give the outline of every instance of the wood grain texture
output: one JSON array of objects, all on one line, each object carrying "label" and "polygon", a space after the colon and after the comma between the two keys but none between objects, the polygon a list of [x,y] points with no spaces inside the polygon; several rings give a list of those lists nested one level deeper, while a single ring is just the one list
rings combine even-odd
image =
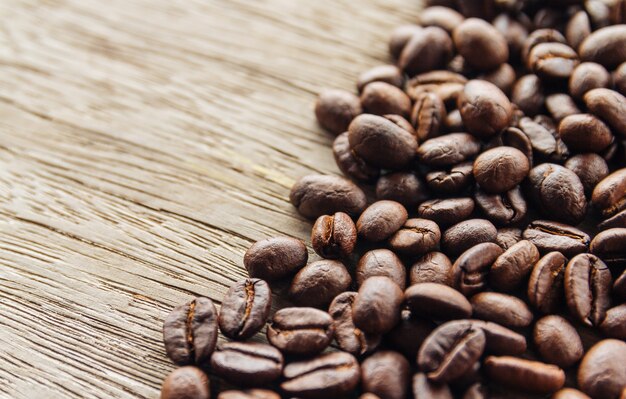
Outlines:
[{"label": "wood grain texture", "polygon": [[315,94],[324,86],[352,89],[358,72],[387,61],[386,38],[395,25],[415,21],[420,1],[408,0],[177,0],[20,0],[0,2],[0,203],[0,398],[157,398],[162,379],[173,368],[161,345],[161,324],[169,309],[195,295],[207,295],[218,303],[230,284],[245,275],[241,259],[252,241],[280,233],[307,239],[311,225],[296,215],[288,202],[288,190],[295,179],[310,172],[337,173],[329,147],[332,139],[317,126],[311,112]]}]

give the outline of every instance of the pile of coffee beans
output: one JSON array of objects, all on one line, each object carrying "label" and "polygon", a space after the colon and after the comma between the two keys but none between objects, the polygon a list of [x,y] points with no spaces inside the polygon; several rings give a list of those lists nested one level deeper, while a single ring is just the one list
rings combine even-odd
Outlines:
[{"label": "pile of coffee beans", "polygon": [[[243,260],[250,277],[231,286],[218,311],[210,299],[199,297],[172,310],[163,328],[166,353],[180,367],[165,379],[161,399],[209,399],[209,374],[218,399],[253,398],[469,399],[488,398],[625,399],[626,387],[626,0],[442,0],[430,1],[415,24],[398,27],[392,34],[388,47],[395,64],[378,66],[358,76],[355,93],[331,89],[320,93],[314,111],[321,126],[336,137],[332,147],[337,166],[346,177],[313,174],[302,178],[291,189],[290,201],[301,215],[312,221],[311,246],[319,258],[310,262],[306,243],[291,237],[273,237],[254,243]],[[272,291],[283,293],[291,305],[271,313]],[[247,341],[265,328],[266,340]],[[231,341],[217,345],[218,330]]]}]

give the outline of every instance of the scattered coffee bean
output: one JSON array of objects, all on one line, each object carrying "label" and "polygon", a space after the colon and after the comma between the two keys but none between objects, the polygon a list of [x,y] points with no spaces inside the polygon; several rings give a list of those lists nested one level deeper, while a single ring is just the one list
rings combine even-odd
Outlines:
[{"label": "scattered coffee bean", "polygon": [[622,341],[613,339],[607,339],[599,342],[592,347],[585,355],[579,367],[577,379],[578,385],[581,390],[595,399],[605,398],[610,399],[615,399],[619,398],[625,386],[626,374],[626,343]]},{"label": "scattered coffee bean", "polygon": [[615,91],[603,88],[594,89],[586,93],[584,97],[584,101],[590,113],[598,117],[611,127],[613,133],[626,137],[626,122],[623,117],[626,110],[626,97]]},{"label": "scattered coffee bean", "polygon": [[591,23],[588,14],[584,10],[580,10],[570,17],[570,18],[565,29],[565,34],[568,44],[574,49],[578,49],[581,43],[591,34],[592,30]]},{"label": "scattered coffee bean", "polygon": [[522,230],[518,228],[505,227],[507,228],[498,229],[495,243],[505,250],[509,249],[511,247],[518,242],[522,240]]},{"label": "scattered coffee bean", "polygon": [[321,308],[326,308],[335,297],[349,288],[352,282],[352,278],[346,268],[341,262],[334,260],[322,260],[311,263],[300,270],[294,277],[288,291],[288,295],[293,302],[300,306],[307,306]]},{"label": "scattered coffee bean", "polygon": [[417,97],[411,113],[411,123],[415,126],[418,139],[422,141],[438,136],[444,120],[447,114],[444,102],[436,93],[426,92],[421,94]]},{"label": "scattered coffee bean", "polygon": [[389,46],[389,51],[394,59],[398,59],[407,43],[412,38],[414,34],[421,32],[423,28],[420,26],[413,24],[409,24],[405,25],[402,25],[395,29],[392,33],[390,37]]},{"label": "scattered coffee bean", "polygon": [[559,310],[559,308],[563,301],[564,293],[564,275],[567,262],[567,258],[560,252],[555,251],[547,254],[540,259],[534,266],[530,276],[527,293],[529,302],[540,311],[545,314],[553,313]]},{"label": "scattered coffee bean", "polygon": [[559,126],[559,134],[570,150],[578,152],[588,151],[597,153],[602,151],[608,147],[612,142],[614,138],[608,126],[599,119],[589,114],[577,114],[566,117],[562,120]]},{"label": "scattered coffee bean", "polygon": [[522,335],[499,324],[493,322],[478,320],[471,320],[475,327],[482,329],[486,338],[485,352],[496,355],[518,355],[524,353],[527,348],[526,338]]},{"label": "scattered coffee bean", "polygon": [[513,296],[494,292],[484,292],[474,295],[471,299],[472,314],[475,318],[494,322],[507,327],[516,328],[520,328],[529,326],[533,319],[532,313],[525,303],[521,300]]},{"label": "scattered coffee bean", "polygon": [[598,88],[609,88],[611,76],[607,70],[600,64],[589,62],[583,62],[574,69],[569,81],[569,91],[572,96],[578,100],[582,100],[585,94],[589,91]]},{"label": "scattered coffee bean", "polygon": [[540,256],[538,249],[534,244],[527,240],[522,240],[508,248],[503,254],[498,257],[492,265],[489,272],[489,281],[491,286],[501,291],[511,291],[520,286],[530,274],[534,265],[539,260]]},{"label": "scattered coffee bean", "polygon": [[472,134],[479,138],[485,138],[493,136],[509,126],[512,118],[512,107],[508,98],[498,87],[491,83],[480,80],[472,80],[465,85],[465,87],[458,100],[458,107],[461,113],[464,125],[468,130]]},{"label": "scattered coffee bean", "polygon": [[338,135],[333,142],[333,155],[338,168],[347,176],[355,180],[365,182],[370,182],[376,180],[380,174],[380,169],[367,165],[364,160],[357,156],[352,150],[349,143],[348,132],[345,132]]},{"label": "scattered coffee bean", "polygon": [[406,208],[399,203],[394,201],[382,200],[375,203],[366,208],[359,218],[356,224],[358,235],[368,241],[373,242],[379,242],[387,239],[399,230],[407,220],[408,216]]},{"label": "scattered coffee bean", "polygon": [[476,181],[486,192],[494,194],[503,193],[512,189],[522,182],[530,170],[529,160],[522,152],[515,148],[511,147],[497,147],[482,153],[475,161],[473,168],[473,174]]},{"label": "scattered coffee bean", "polygon": [[552,117],[556,122],[560,122],[567,117],[572,115],[581,114],[582,112],[578,107],[574,101],[571,96],[563,93],[556,93],[550,95],[546,97],[545,102],[545,106],[548,111]]},{"label": "scattered coffee bean", "polygon": [[406,284],[406,271],[404,265],[395,253],[387,249],[376,249],[364,253],[357,265],[355,274],[357,285],[360,286],[369,278],[375,276],[384,276],[389,278],[403,290]]},{"label": "scattered coffee bean", "polygon": [[411,111],[411,101],[404,91],[394,85],[383,82],[377,81],[367,84],[364,88],[360,98],[364,111],[371,114],[383,116],[389,114],[399,115],[404,117],[408,117]]},{"label": "scattered coffee bean", "polygon": [[356,215],[361,213],[366,206],[367,202],[365,195],[361,189],[349,180],[337,176],[325,175],[309,175],[300,179],[292,188],[290,194],[290,200],[302,216],[311,219],[315,219],[320,216],[327,214],[333,214],[337,212],[344,212],[350,215]]},{"label": "scattered coffee bean", "polygon": [[379,200],[389,200],[398,202],[408,208],[416,206],[425,201],[429,198],[429,192],[423,180],[414,173],[408,172],[396,172],[381,176],[378,180],[376,186],[376,198]]},{"label": "scattered coffee bean", "polygon": [[626,340],[626,303],[621,303],[623,304],[617,306],[610,309],[606,312],[606,316],[602,323],[600,324],[600,328],[607,336],[623,340]]},{"label": "scattered coffee bean", "polygon": [[334,90],[326,90],[320,93],[315,106],[315,113],[319,124],[330,132],[337,135],[346,131],[351,121],[358,115],[362,113],[362,109],[360,101],[358,97],[348,91]]},{"label": "scattered coffee bean", "polygon": [[426,175],[426,182],[431,190],[440,194],[458,194],[470,187],[473,182],[473,162],[464,162],[445,170],[436,170],[431,172]]},{"label": "scattered coffee bean", "polygon": [[606,264],[593,254],[579,254],[570,260],[565,270],[564,278],[565,294],[568,307],[571,313],[581,322],[589,326],[598,326],[603,320],[610,305],[610,293],[612,282],[611,273]]},{"label": "scattered coffee bean", "polygon": [[622,168],[612,173],[599,182],[593,190],[591,201],[595,208],[601,212],[603,216],[607,217],[612,216],[621,211],[626,209],[626,168]]},{"label": "scattered coffee bean", "polygon": [[481,243],[494,242],[498,233],[494,225],[487,220],[481,219],[471,219],[456,224],[445,231],[442,238],[442,248],[452,255],[458,255],[472,247]]},{"label": "scattered coffee bean", "polygon": [[421,283],[436,283],[450,286],[452,285],[451,274],[452,264],[449,258],[444,254],[440,252],[430,252],[422,257],[415,263],[411,266],[409,276],[410,284],[413,285]]},{"label": "scattered coffee bean", "polygon": [[404,78],[401,71],[394,65],[380,65],[366,71],[359,75],[357,82],[357,88],[360,94],[368,84],[374,82],[383,82],[398,87],[402,87]]},{"label": "scattered coffee bean", "polygon": [[544,81],[551,81],[565,79],[569,79],[573,72],[580,62],[577,54],[572,48],[565,44],[553,42],[541,43],[533,47],[527,59],[527,64],[530,69]]},{"label": "scattered coffee bean", "polygon": [[205,373],[199,368],[192,366],[185,366],[172,371],[164,380],[161,391],[160,399],[210,399],[209,379]]},{"label": "scattered coffee bean", "polygon": [[564,255],[570,257],[583,252],[587,252],[590,241],[590,237],[581,230],[575,228],[561,223],[543,220],[537,220],[530,223],[527,228],[523,233],[523,238],[534,244],[542,254],[554,251],[560,252]]},{"label": "scattered coffee bean", "polygon": [[597,184],[609,174],[609,168],[605,160],[600,155],[593,153],[576,154],[567,160],[564,166],[574,172],[579,178],[588,196],[590,195]]},{"label": "scattered coffee bean", "polygon": [[505,356],[499,357],[491,356],[486,358],[484,365],[488,376],[494,381],[520,390],[546,394],[554,392],[561,388],[564,384],[565,380],[565,375],[562,369],[556,366],[543,363],[514,357]]},{"label": "scattered coffee bean", "polygon": [[616,25],[596,30],[591,34],[580,44],[579,51],[582,59],[586,61],[596,62],[610,69],[614,68],[626,61],[626,54],[623,49],[626,48],[626,25]]},{"label": "scattered coffee bean", "polygon": [[430,139],[421,144],[417,151],[417,156],[420,162],[426,165],[434,167],[440,167],[453,166],[463,162],[475,156],[480,150],[480,142],[470,134],[464,133],[453,133]]},{"label": "scattered coffee bean", "polygon": [[312,246],[316,253],[325,258],[330,259],[346,258],[353,252],[356,244],[357,236],[356,226],[348,214],[338,212],[333,215],[324,215],[319,217],[314,224],[311,235],[311,240]]},{"label": "scattered coffee bean", "polygon": [[595,236],[590,245],[590,252],[601,258],[604,262],[610,265],[624,265],[626,262],[626,228],[613,228],[601,232]]},{"label": "scattered coffee bean", "polygon": [[451,277],[453,282],[453,286],[466,296],[472,295],[484,290],[486,286],[489,270],[494,262],[503,252],[502,248],[494,243],[486,242],[473,246],[461,254],[453,265],[451,272]]},{"label": "scattered coffee bean", "polygon": [[421,218],[430,219],[442,227],[449,226],[461,222],[469,217],[473,213],[475,205],[474,200],[470,198],[451,198],[449,199],[437,199],[425,201],[418,207],[418,214]]},{"label": "scattered coffee bean", "polygon": [[420,348],[423,342],[437,326],[433,321],[423,319],[413,318],[409,310],[403,310],[401,316],[401,321],[385,336],[388,345],[400,352],[410,359],[415,359]]},{"label": "scattered coffee bean", "polygon": [[445,30],[450,33],[465,20],[464,16],[452,8],[439,6],[431,6],[433,7],[428,7],[422,10],[418,18],[419,25],[426,27],[429,26],[437,26]]},{"label": "scattered coffee bean", "polygon": [[329,312],[334,321],[335,333],[335,339],[341,350],[348,352],[356,356],[369,353],[376,349],[380,343],[381,339],[380,335],[374,335],[366,333],[355,326],[353,320],[353,314],[352,307],[357,294],[356,292],[345,292],[336,296],[330,305]]},{"label": "scattered coffee bean", "polygon": [[519,127],[530,140],[534,152],[533,161],[542,161],[561,162],[565,160],[569,155],[567,147],[557,135],[556,129],[550,129],[542,124],[527,117],[522,117],[519,122]]},{"label": "scattered coffee bean", "polygon": [[284,308],[276,312],[271,322],[267,329],[267,338],[269,342],[283,353],[288,354],[308,356],[318,353],[325,349],[333,339],[334,331],[333,320],[328,313],[314,308],[300,307],[293,307],[289,308]]},{"label": "scattered coffee bean", "polygon": [[444,399],[453,399],[453,396],[447,384],[440,384],[430,381],[425,373],[417,373],[413,375],[412,384],[412,391],[415,398]]},{"label": "scattered coffee bean", "polygon": [[402,291],[399,286],[388,277],[380,276],[373,276],[364,281],[353,304],[353,319],[356,326],[362,330],[372,334],[382,334],[391,330],[398,322],[400,318],[400,309],[404,299]]},{"label": "scattered coffee bean", "polygon": [[576,330],[567,320],[560,316],[554,315],[550,315],[539,319],[535,324],[533,334],[534,343],[542,357],[545,361],[563,368],[571,367],[581,359],[584,353],[583,345],[581,339]]},{"label": "scattered coffee bean", "polygon": [[509,56],[508,44],[503,35],[490,24],[482,19],[474,18],[469,18],[455,28],[453,35],[454,44],[457,50],[472,67],[481,70],[491,70],[506,62]]},{"label": "scattered coffee bean", "polygon": [[509,64],[505,63],[500,65],[497,69],[484,73],[479,76],[480,79],[492,83],[499,88],[502,92],[506,93],[510,93],[512,88],[515,83],[516,79],[516,74],[514,68]]},{"label": "scattered coffee bean", "polygon": [[258,241],[249,248],[244,257],[244,264],[250,276],[272,281],[286,277],[294,273],[306,265],[308,258],[308,254],[306,246],[301,240],[289,237],[282,237],[280,236]]},{"label": "scattered coffee bean", "polygon": [[249,338],[261,330],[269,316],[272,301],[270,288],[264,280],[249,278],[244,280],[240,280],[230,287],[223,300],[220,310],[218,319],[220,330],[226,337],[238,340],[244,340]]},{"label": "scattered coffee bean", "polygon": [[542,84],[538,76],[534,74],[530,74],[519,78],[513,86],[511,94],[511,101],[516,105],[527,115],[532,116],[536,115],[543,109],[546,98],[545,97]]},{"label": "scattered coffee bean", "polygon": [[389,238],[389,246],[396,252],[404,255],[415,256],[420,256],[437,249],[441,238],[441,233],[437,224],[431,220],[414,218],[416,219],[408,219],[400,229]]},{"label": "scattered coffee bean", "polygon": [[367,358],[361,365],[361,378],[363,392],[372,393],[383,399],[404,399],[408,393],[411,375],[410,374],[410,365],[406,358],[397,352],[391,351],[379,351]]},{"label": "scattered coffee bean", "polygon": [[458,291],[446,285],[435,283],[420,283],[410,286],[404,293],[406,303],[413,316],[434,320],[448,320],[469,318],[472,313],[472,306],[464,296]]},{"label": "scattered coffee bean", "polygon": [[252,342],[247,343],[237,342],[232,342],[219,345],[211,358],[211,371],[220,377],[232,383],[247,386],[259,386],[267,384],[277,379],[281,376],[283,365],[283,357],[279,350],[270,345]]},{"label": "scattered coffee bean", "polygon": [[438,27],[431,26],[414,33],[403,49],[398,61],[398,67],[410,76],[414,76],[421,73],[437,69],[445,65],[453,54],[453,44],[449,34],[444,30]]}]

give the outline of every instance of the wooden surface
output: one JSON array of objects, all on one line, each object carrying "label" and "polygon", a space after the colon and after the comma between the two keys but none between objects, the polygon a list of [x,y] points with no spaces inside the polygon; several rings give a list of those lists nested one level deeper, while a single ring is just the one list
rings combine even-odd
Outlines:
[{"label": "wooden surface", "polygon": [[330,150],[331,138],[318,127],[311,112],[315,95],[324,86],[352,89],[357,73],[387,60],[386,39],[394,26],[416,20],[419,0],[107,0],[5,0],[0,2],[0,309],[0,398],[157,398],[161,381],[173,367],[165,356],[161,341],[162,320],[173,306],[200,294],[219,302],[229,285],[245,275],[241,257],[254,240],[277,234],[308,237],[310,225],[295,214],[286,197],[293,180],[310,172],[337,172]]}]

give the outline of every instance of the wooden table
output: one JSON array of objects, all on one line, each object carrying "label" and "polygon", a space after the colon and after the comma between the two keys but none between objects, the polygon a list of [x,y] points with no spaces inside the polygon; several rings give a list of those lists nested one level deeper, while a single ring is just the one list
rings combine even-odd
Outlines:
[{"label": "wooden table", "polygon": [[161,345],[161,321],[173,306],[201,294],[219,302],[230,283],[247,275],[241,263],[246,248],[256,240],[281,233],[306,239],[311,225],[296,214],[287,200],[290,187],[296,178],[311,172],[337,173],[330,149],[332,138],[317,126],[312,111],[315,95],[323,86],[352,89],[358,72],[387,61],[386,39],[394,26],[416,20],[418,0],[107,0],[8,0],[0,3],[0,306],[0,398],[157,398],[162,379],[173,368]]}]

